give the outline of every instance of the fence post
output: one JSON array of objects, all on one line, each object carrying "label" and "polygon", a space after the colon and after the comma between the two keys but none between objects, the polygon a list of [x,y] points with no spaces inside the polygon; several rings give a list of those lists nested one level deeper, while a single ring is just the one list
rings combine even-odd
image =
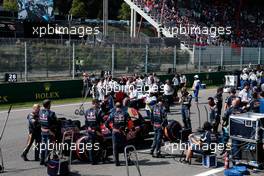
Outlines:
[{"label": "fence post", "polygon": [[243,64],[243,58],[244,54],[243,51],[244,51],[243,47],[241,47],[241,51],[240,64],[240,70],[242,70]]},{"label": "fence post", "polygon": [[149,73],[148,72],[148,45],[146,45],[146,49],[145,53],[146,51],[145,56],[145,74]]},{"label": "fence post", "polygon": [[198,61],[198,71],[200,74],[201,70],[201,53],[202,55],[201,50],[202,52],[201,48],[202,49],[200,44],[199,48],[199,52]]},{"label": "fence post", "polygon": [[177,49],[175,45],[174,48],[174,57],[173,68],[173,72],[176,72],[176,64],[177,54],[177,50],[175,49]]},{"label": "fence post", "polygon": [[222,42],[221,44],[221,64],[220,62],[221,70],[223,68],[224,56],[224,48]]},{"label": "fence post", "polygon": [[27,75],[28,77],[27,73],[28,75],[27,70],[27,44],[25,41],[24,46],[24,50],[25,48],[24,52],[25,58],[24,65],[25,63],[25,70],[24,81],[27,82]]},{"label": "fence post", "polygon": [[258,64],[261,64],[261,47],[259,47],[258,56]]},{"label": "fence post", "polygon": [[114,77],[114,66],[115,56],[115,52],[114,54],[115,50],[115,46],[116,45],[112,44],[112,70],[111,68],[112,77]]},{"label": "fence post", "polygon": [[73,48],[72,61],[73,66],[72,69],[72,79],[75,79],[75,44],[73,41],[73,46],[72,50]]}]

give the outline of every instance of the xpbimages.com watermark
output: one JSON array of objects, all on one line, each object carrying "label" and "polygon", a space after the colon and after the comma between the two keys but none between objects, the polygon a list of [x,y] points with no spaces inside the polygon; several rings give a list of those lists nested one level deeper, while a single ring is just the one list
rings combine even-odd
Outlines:
[{"label": "xpbimages.com watermark", "polygon": [[100,144],[98,143],[93,143],[95,144],[89,143],[52,143],[48,141],[47,143],[41,143],[33,144],[33,150],[37,150],[44,151],[48,150],[49,151],[67,151],[71,150],[72,151],[77,151],[77,149],[79,153],[84,153],[85,151],[89,151],[93,150],[96,151],[100,150]]},{"label": "xpbimages.com watermark", "polygon": [[[118,92],[131,92],[136,91],[138,93],[157,93],[159,92],[164,93],[164,86],[166,85],[155,85],[157,84],[151,85],[132,85],[134,84],[128,85],[121,85],[117,83],[112,83],[114,84],[110,85],[107,84],[102,87],[106,93],[107,94],[113,92],[117,93]],[[93,90],[94,88],[95,84],[92,88]]]},{"label": "xpbimages.com watermark", "polygon": [[208,27],[203,26],[203,27],[195,25],[189,25],[183,26],[181,23],[179,26],[171,27],[165,27],[165,30],[169,31],[173,36],[184,35],[209,35],[212,37],[216,37],[220,35],[229,35],[233,32],[231,31],[232,27],[230,26],[225,27],[221,26],[217,27],[216,26]]},{"label": "xpbimages.com watermark", "polygon": [[231,150],[231,145],[222,143],[209,143],[211,144],[205,143],[201,145],[194,145],[190,143],[181,143],[183,142],[178,143],[174,143],[166,142],[164,147],[166,152],[171,152],[172,154],[176,151],[184,151],[190,147],[192,147],[192,150],[201,151],[210,151],[212,153],[216,153],[218,151],[223,151],[225,149],[227,151]]},{"label": "xpbimages.com watermark", "polygon": [[56,34],[61,35],[77,35],[81,38],[88,35],[97,35],[100,33],[99,28],[99,27],[81,26],[73,26],[69,27],[65,26],[60,26],[56,24],[55,27],[49,24],[46,26],[38,26],[32,27],[33,33],[32,32],[33,36],[35,36],[42,37],[46,35],[52,35]]}]

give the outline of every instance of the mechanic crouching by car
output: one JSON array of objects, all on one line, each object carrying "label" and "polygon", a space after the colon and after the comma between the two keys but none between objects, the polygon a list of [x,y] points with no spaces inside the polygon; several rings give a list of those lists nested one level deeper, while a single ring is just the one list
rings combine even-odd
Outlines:
[{"label": "mechanic crouching by car", "polygon": [[206,155],[207,154],[211,153],[210,146],[212,139],[211,141],[212,128],[211,123],[207,122],[206,121],[203,125],[203,129],[204,131],[202,135],[200,137],[200,139],[199,139],[195,136],[193,134],[189,135],[189,141],[190,145],[189,145],[187,150],[186,153],[186,157],[183,161],[183,163],[186,163],[191,164],[191,160],[193,153],[197,153]]}]

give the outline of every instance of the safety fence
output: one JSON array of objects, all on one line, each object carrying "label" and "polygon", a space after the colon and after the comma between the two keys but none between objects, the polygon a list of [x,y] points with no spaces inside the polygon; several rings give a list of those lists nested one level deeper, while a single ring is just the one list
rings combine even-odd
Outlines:
[{"label": "safety fence", "polygon": [[54,80],[77,79],[84,72],[93,73],[98,75],[103,71],[111,71],[114,76],[129,74],[131,75],[135,73],[144,74],[155,72],[160,75],[176,72],[183,73],[193,73],[210,72],[222,70],[230,71],[236,69],[240,69],[244,66],[250,64],[264,64],[264,48],[232,48],[225,46],[214,47],[204,46],[193,46],[193,49],[185,49],[178,47],[169,47],[153,45],[136,45],[100,44],[89,44],[80,41],[54,40],[30,40],[24,41],[19,39],[15,40],[0,39],[0,82],[4,81],[5,73],[17,73],[19,82],[47,80]]}]

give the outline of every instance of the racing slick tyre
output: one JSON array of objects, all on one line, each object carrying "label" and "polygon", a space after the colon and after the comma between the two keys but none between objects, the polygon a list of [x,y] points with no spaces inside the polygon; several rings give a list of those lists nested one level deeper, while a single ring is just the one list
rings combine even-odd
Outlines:
[{"label": "racing slick tyre", "polygon": [[181,124],[177,121],[176,121],[172,120],[174,121],[169,122],[168,126],[164,128],[164,132],[166,139],[170,141],[170,142],[174,142],[180,139],[181,137],[181,132],[182,128]]}]

